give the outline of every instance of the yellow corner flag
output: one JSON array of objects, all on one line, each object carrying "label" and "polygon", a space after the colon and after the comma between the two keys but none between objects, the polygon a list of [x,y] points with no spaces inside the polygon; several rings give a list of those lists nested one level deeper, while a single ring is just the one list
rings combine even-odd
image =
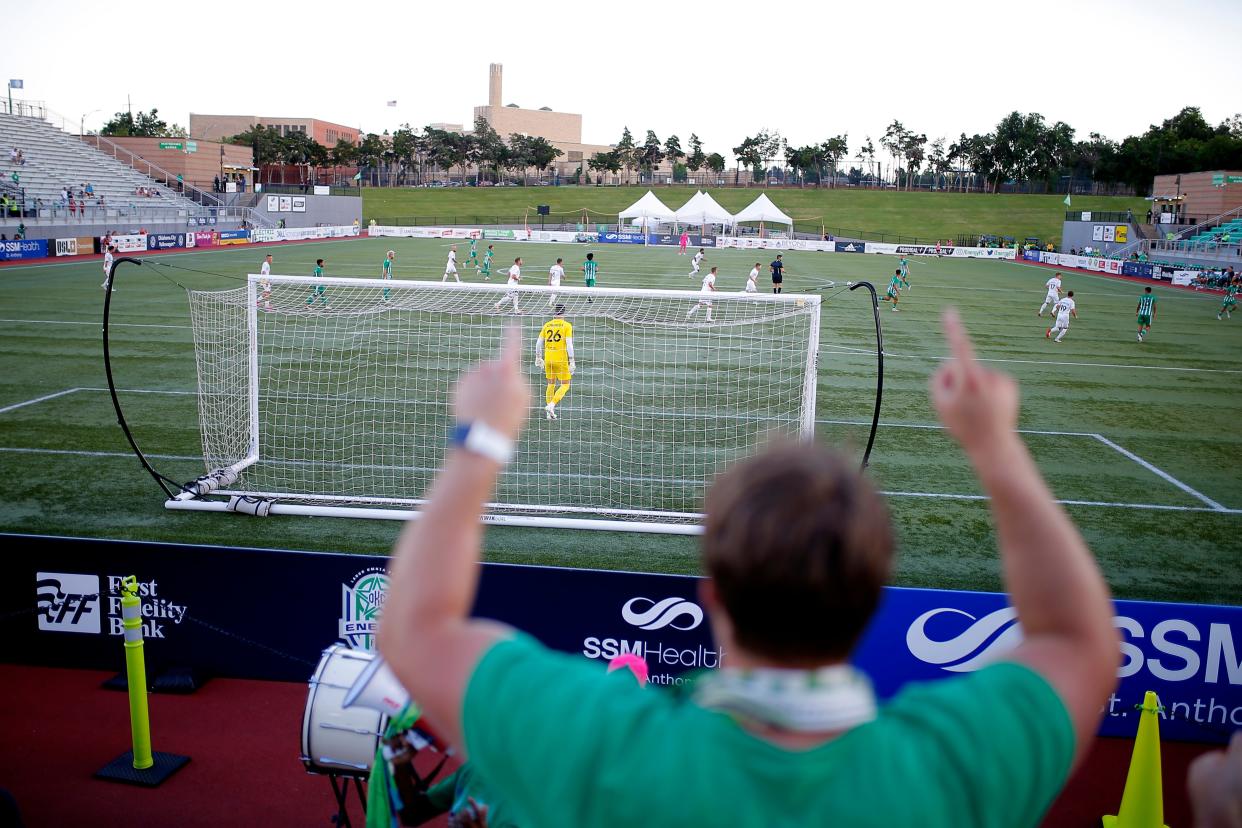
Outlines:
[{"label": "yellow corner flag", "polygon": [[1147,691],[1142,705],[1137,708],[1140,713],[1139,725],[1119,812],[1117,816],[1104,816],[1102,820],[1104,828],[1168,828],[1163,824],[1162,782],[1159,737],[1159,715],[1163,710],[1155,692]]}]

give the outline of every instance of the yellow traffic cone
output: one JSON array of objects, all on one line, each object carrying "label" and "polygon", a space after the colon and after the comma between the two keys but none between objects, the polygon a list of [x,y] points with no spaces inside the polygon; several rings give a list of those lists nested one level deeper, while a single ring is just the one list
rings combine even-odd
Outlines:
[{"label": "yellow traffic cone", "polygon": [[1159,735],[1159,715],[1163,710],[1155,692],[1147,691],[1142,705],[1137,708],[1140,712],[1139,725],[1118,816],[1103,816],[1102,821],[1104,828],[1167,828],[1163,822],[1162,787]]}]

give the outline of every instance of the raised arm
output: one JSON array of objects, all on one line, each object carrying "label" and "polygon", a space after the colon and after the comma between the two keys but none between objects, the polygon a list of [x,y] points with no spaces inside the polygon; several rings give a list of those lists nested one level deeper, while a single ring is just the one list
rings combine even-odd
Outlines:
[{"label": "raised arm", "polygon": [[944,330],[953,355],[931,378],[931,396],[941,419],[966,452],[992,504],[1006,588],[1024,631],[1024,640],[1007,658],[1028,665],[1042,675],[1056,690],[1069,713],[1076,736],[1076,758],[1080,758],[1094,736],[1106,701],[1116,684],[1120,653],[1109,591],[1087,546],[1066,513],[1056,502],[1016,430],[1019,398],[1017,383],[1007,375],[986,369],[975,360],[972,346],[955,310],[944,313]]},{"label": "raised arm", "polygon": [[[472,620],[468,617],[476,593],[482,531],[479,519],[485,500],[490,496],[503,463],[466,448],[450,448],[443,467],[430,488],[420,519],[407,523],[394,547],[387,598],[378,635],[379,648],[400,680],[441,735],[461,749],[461,707],[467,683],[479,658],[496,640],[510,633],[502,624]],[[455,391],[455,413],[459,424],[483,425],[514,441],[525,424],[531,394],[521,372],[521,329],[508,329],[499,359],[479,365],[462,377]]]}]

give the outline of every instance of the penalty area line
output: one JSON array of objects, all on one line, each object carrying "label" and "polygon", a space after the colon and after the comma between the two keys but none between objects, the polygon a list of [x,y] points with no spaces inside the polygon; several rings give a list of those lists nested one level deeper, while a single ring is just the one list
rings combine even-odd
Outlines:
[{"label": "penalty area line", "polygon": [[1208,505],[1212,511],[1234,512],[1203,494],[1125,448],[1097,433],[1092,435],[1095,439],[1160,477],[1189,495]]},{"label": "penalty area line", "polygon": [[0,408],[0,414],[2,414],[28,406],[77,392],[84,389],[75,387],[21,402]]}]

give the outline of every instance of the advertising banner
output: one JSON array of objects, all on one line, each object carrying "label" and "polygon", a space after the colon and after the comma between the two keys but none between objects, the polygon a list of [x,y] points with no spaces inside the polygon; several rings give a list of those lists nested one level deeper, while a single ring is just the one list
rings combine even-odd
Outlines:
[{"label": "advertising banner", "polygon": [[231,230],[219,231],[217,234],[216,244],[223,245],[248,244],[250,240],[249,237],[249,231],[243,229],[241,230]]},{"label": "advertising banner", "polygon": [[484,229],[482,232],[482,238],[486,240],[516,240],[516,234],[513,229]]},{"label": "advertising banner", "polygon": [[266,198],[266,212],[279,212],[280,209],[279,204],[279,197],[275,195],[268,195]]},{"label": "advertising banner", "polygon": [[841,253],[862,253],[866,252],[867,246],[864,242],[842,242],[838,241],[834,243],[834,252]]},{"label": "advertising banner", "polygon": [[59,239],[54,240],[54,255],[58,257],[65,256],[74,256],[78,255],[78,241],[76,237],[75,238]]},{"label": "advertising banner", "polygon": [[76,237],[77,247],[77,255],[91,255],[99,252],[96,238],[90,236]]},{"label": "advertising banner", "polygon": [[[141,587],[149,675],[174,666],[193,666],[209,674],[295,681],[307,679],[322,649],[338,640],[358,648],[372,648],[387,586],[386,557],[7,535],[0,539],[11,552],[11,569],[0,583],[0,601],[18,614],[9,620],[7,658],[22,663],[114,669],[123,663],[119,584],[122,576],[136,574]],[[604,661],[622,653],[637,653],[648,660],[653,685],[682,685],[685,671],[717,668],[722,655],[712,640],[706,610],[697,602],[698,578],[689,577],[483,563],[474,615],[498,620],[530,633],[552,648]],[[1100,734],[1133,737],[1134,709],[1146,690],[1156,690],[1166,711],[1160,728],[1165,739],[1222,742],[1242,724],[1242,607],[1117,601],[1115,624],[1123,637],[1119,687],[1109,700]],[[975,671],[1013,646],[1022,638],[1014,612],[1002,594],[887,587],[880,608],[855,653],[854,662],[869,675],[882,699],[909,682],[947,678]],[[254,590],[255,584],[281,584],[280,590]]]},{"label": "advertising banner", "polygon": [[[200,247],[208,247],[218,245],[218,232],[214,231],[196,231],[187,235],[187,246]],[[190,238],[193,238],[193,244],[190,243]]]},{"label": "advertising banner", "polygon": [[1176,270],[1171,273],[1170,278],[1172,285],[1188,286],[1193,284],[1197,276],[1196,271],[1184,270]]},{"label": "advertising banner", "polygon": [[602,243],[615,244],[642,244],[646,243],[646,237],[640,233],[614,232],[603,232],[599,234],[598,241]]},{"label": "advertising banner", "polygon": [[117,252],[123,253],[132,252],[139,252],[147,250],[147,238],[145,234],[125,234],[121,235],[112,235],[111,242]]},{"label": "advertising banner", "polygon": [[150,250],[160,250],[176,248],[184,248],[186,245],[185,234],[176,233],[178,234],[149,234],[147,237],[147,248]]},{"label": "advertising banner", "polygon": [[331,191],[330,186],[318,185],[314,185],[313,194],[317,196],[325,196],[330,195]]},{"label": "advertising banner", "polygon": [[12,240],[0,241],[0,260],[14,260],[44,258],[49,255],[49,248],[48,241],[43,239],[35,240]]},{"label": "advertising banner", "polygon": [[279,240],[278,231],[275,229],[257,228],[251,231],[251,238],[254,243],[274,242]]},{"label": "advertising banner", "polygon": [[1154,272],[1154,267],[1150,263],[1136,262],[1124,262],[1122,265],[1122,275],[1147,278],[1158,278]]},{"label": "advertising banner", "polygon": [[292,212],[292,197],[288,196],[278,196],[278,212]]},{"label": "advertising banner", "polygon": [[1128,242],[1128,225],[1116,225],[1114,229],[1114,241],[1123,244]]},{"label": "advertising banner", "polygon": [[292,212],[306,212],[306,198],[303,196],[296,196],[292,198]]},{"label": "advertising banner", "polygon": [[1023,260],[1030,261],[1041,262],[1042,259],[1040,251],[1034,250],[1025,250],[1023,253]]}]

